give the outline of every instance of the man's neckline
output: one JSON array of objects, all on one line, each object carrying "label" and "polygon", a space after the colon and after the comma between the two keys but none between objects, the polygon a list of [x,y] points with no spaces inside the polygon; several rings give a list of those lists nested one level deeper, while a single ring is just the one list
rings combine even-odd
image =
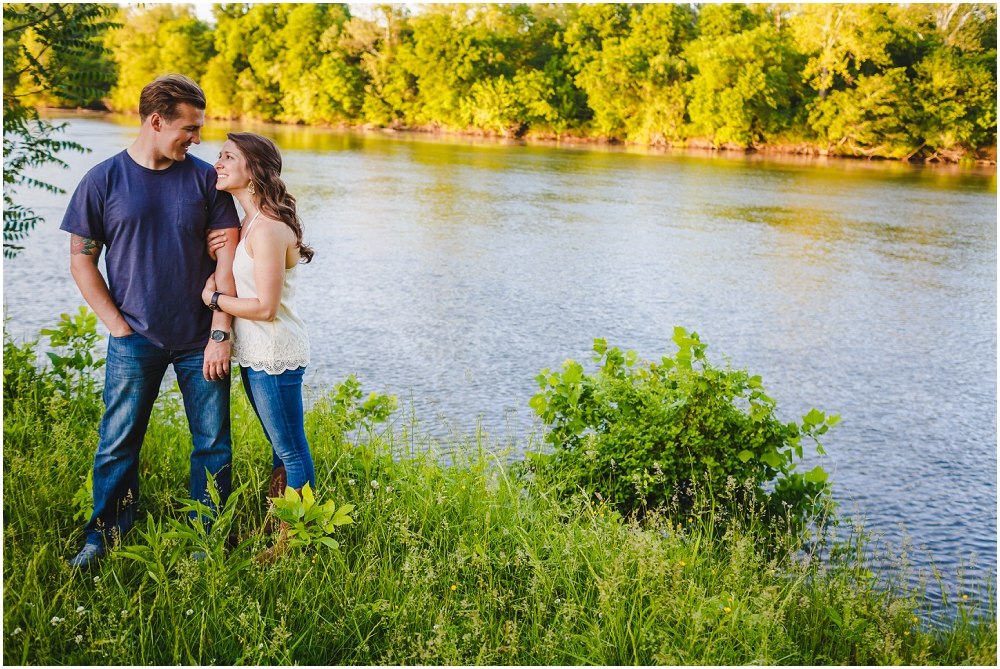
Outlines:
[{"label": "man's neckline", "polygon": [[[162,169],[152,169],[140,164],[129,152],[127,147],[123,152],[130,163],[138,169],[151,174],[164,174],[176,168],[176,167],[180,161],[173,160],[170,165]],[[184,160],[188,160],[186,156]]]}]

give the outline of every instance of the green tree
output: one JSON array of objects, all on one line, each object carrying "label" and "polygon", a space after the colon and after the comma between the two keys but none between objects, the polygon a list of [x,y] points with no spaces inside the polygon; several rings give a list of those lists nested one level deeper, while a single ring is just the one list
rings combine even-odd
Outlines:
[{"label": "green tree", "polygon": [[407,20],[408,12],[402,5],[382,4],[374,6],[375,18],[371,20],[353,17],[345,24],[339,42],[340,46],[359,70],[363,87],[362,116],[366,122],[381,126],[389,125],[413,118],[416,104],[415,78],[399,63],[398,54],[401,44],[408,41],[411,33]]},{"label": "green tree", "polygon": [[103,69],[88,69],[87,64],[99,61],[105,53],[100,41],[104,32],[115,25],[110,19],[115,10],[109,6],[94,4],[12,4],[4,4],[4,90],[3,99],[4,213],[4,257],[13,258],[23,247],[17,245],[42,218],[30,208],[15,202],[13,198],[20,187],[35,187],[54,192],[64,192],[59,187],[27,176],[24,170],[48,164],[66,165],[55,155],[63,150],[88,151],[78,143],[54,139],[53,135],[65,127],[40,118],[30,101],[46,97],[84,104],[101,95],[100,85],[107,83],[108,75]]},{"label": "green tree", "polygon": [[995,75],[979,63],[963,58],[947,47],[932,52],[917,65],[914,86],[914,122],[913,135],[923,143],[920,148],[927,147],[929,160],[938,160],[945,157],[958,160],[967,148],[996,142],[997,87]]},{"label": "green tree", "polygon": [[106,43],[117,66],[117,81],[109,96],[109,104],[113,110],[137,112],[142,88],[158,76],[169,73],[183,74],[197,81],[202,77],[212,53],[211,29],[206,23],[192,16],[190,5],[153,5],[147,8],[130,7],[122,9],[120,15],[121,27],[107,33]]},{"label": "green tree", "polygon": [[783,35],[769,22],[761,23],[758,17],[742,5],[714,5],[703,8],[699,18],[700,37],[688,47],[687,54],[694,74],[685,87],[689,98],[688,110],[693,135],[710,137],[714,145],[730,143],[745,147],[762,142],[789,128],[797,96],[798,78],[795,68],[795,55]]},{"label": "green tree", "polygon": [[414,112],[412,121],[421,124],[434,123],[449,127],[463,127],[468,118],[462,109],[462,101],[470,95],[475,82],[502,76],[513,77],[515,69],[509,61],[505,31],[490,30],[504,25],[503,9],[489,6],[446,5],[431,6],[422,14],[411,18],[409,23],[413,30],[411,41],[401,46],[399,54],[400,64],[415,78],[419,103]]},{"label": "green tree", "polygon": [[797,45],[809,58],[802,75],[818,93],[817,98],[806,104],[809,128],[818,135],[828,151],[853,155],[903,157],[911,154],[917,146],[906,127],[906,119],[912,115],[911,90],[907,69],[913,62],[919,33],[897,20],[894,8],[886,5],[806,5],[791,21]]},{"label": "green tree", "polygon": [[253,118],[263,120],[276,120],[282,113],[281,102],[283,95],[277,76],[284,45],[279,36],[295,6],[280,4],[226,4],[215,6],[216,28],[214,32],[214,47],[218,54],[206,67],[206,76],[202,83],[211,115]]},{"label": "green tree", "polygon": [[683,82],[686,75],[686,64],[681,56],[685,44],[693,37],[694,17],[688,9],[680,5],[652,4],[639,7],[611,4],[582,7],[576,21],[567,28],[565,39],[570,53],[570,65],[578,71],[574,82],[587,94],[587,103],[593,111],[593,122],[601,135],[656,143],[681,139],[685,105]]},{"label": "green tree", "polygon": [[282,96],[280,102],[282,111],[278,118],[284,121],[313,123],[349,120],[360,110],[361,74],[346,62],[346,55],[339,43],[344,24],[351,18],[346,4],[301,4],[293,6],[284,26],[275,36],[282,47],[278,61],[273,64],[270,74],[278,83]]}]

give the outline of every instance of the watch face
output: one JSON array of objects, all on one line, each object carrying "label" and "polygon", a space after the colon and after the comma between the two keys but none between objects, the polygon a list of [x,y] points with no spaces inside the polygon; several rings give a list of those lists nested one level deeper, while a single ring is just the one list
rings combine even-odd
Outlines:
[{"label": "watch face", "polygon": [[214,341],[219,342],[224,341],[225,337],[225,333],[220,330],[215,330],[211,333],[211,337]]}]

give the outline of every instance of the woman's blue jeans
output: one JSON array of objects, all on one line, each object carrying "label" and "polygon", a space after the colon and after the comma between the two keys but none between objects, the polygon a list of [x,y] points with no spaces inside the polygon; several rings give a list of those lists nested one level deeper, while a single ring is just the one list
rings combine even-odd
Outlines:
[{"label": "woman's blue jeans", "polygon": [[168,367],[173,366],[182,395],[193,444],[190,460],[190,497],[212,506],[207,490],[206,470],[215,480],[223,505],[231,492],[232,463],[229,408],[230,380],[208,381],[203,376],[204,349],[170,350],[159,348],[137,333],[123,337],[111,337],[108,346],[103,398],[106,408],[99,425],[99,441],[93,465],[93,490],[94,512],[85,528],[86,542],[94,544],[112,543],[123,536],[134,525],[139,492],[139,454],[162,379]]},{"label": "woman's blue jeans", "polygon": [[305,368],[292,369],[276,375],[241,367],[241,375],[247,396],[263,427],[265,435],[272,446],[272,468],[285,467],[288,486],[298,489],[308,483],[315,490],[315,469],[305,434],[302,395],[302,384]]}]

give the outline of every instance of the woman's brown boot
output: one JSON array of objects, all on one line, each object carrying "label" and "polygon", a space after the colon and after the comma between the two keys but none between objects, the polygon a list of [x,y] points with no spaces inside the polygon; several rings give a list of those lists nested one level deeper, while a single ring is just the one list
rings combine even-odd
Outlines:
[{"label": "woman's brown boot", "polygon": [[257,563],[266,565],[273,564],[281,554],[285,552],[289,546],[290,538],[288,532],[289,524],[281,520],[277,538],[274,545],[260,553],[254,558]]},{"label": "woman's brown boot", "polygon": [[[285,467],[282,465],[274,469],[271,473],[268,495],[268,498],[283,497],[287,484],[287,477]],[[268,515],[262,528],[261,533],[268,535],[273,534],[275,522],[274,516],[270,512],[271,504],[269,500],[268,505]]]}]

